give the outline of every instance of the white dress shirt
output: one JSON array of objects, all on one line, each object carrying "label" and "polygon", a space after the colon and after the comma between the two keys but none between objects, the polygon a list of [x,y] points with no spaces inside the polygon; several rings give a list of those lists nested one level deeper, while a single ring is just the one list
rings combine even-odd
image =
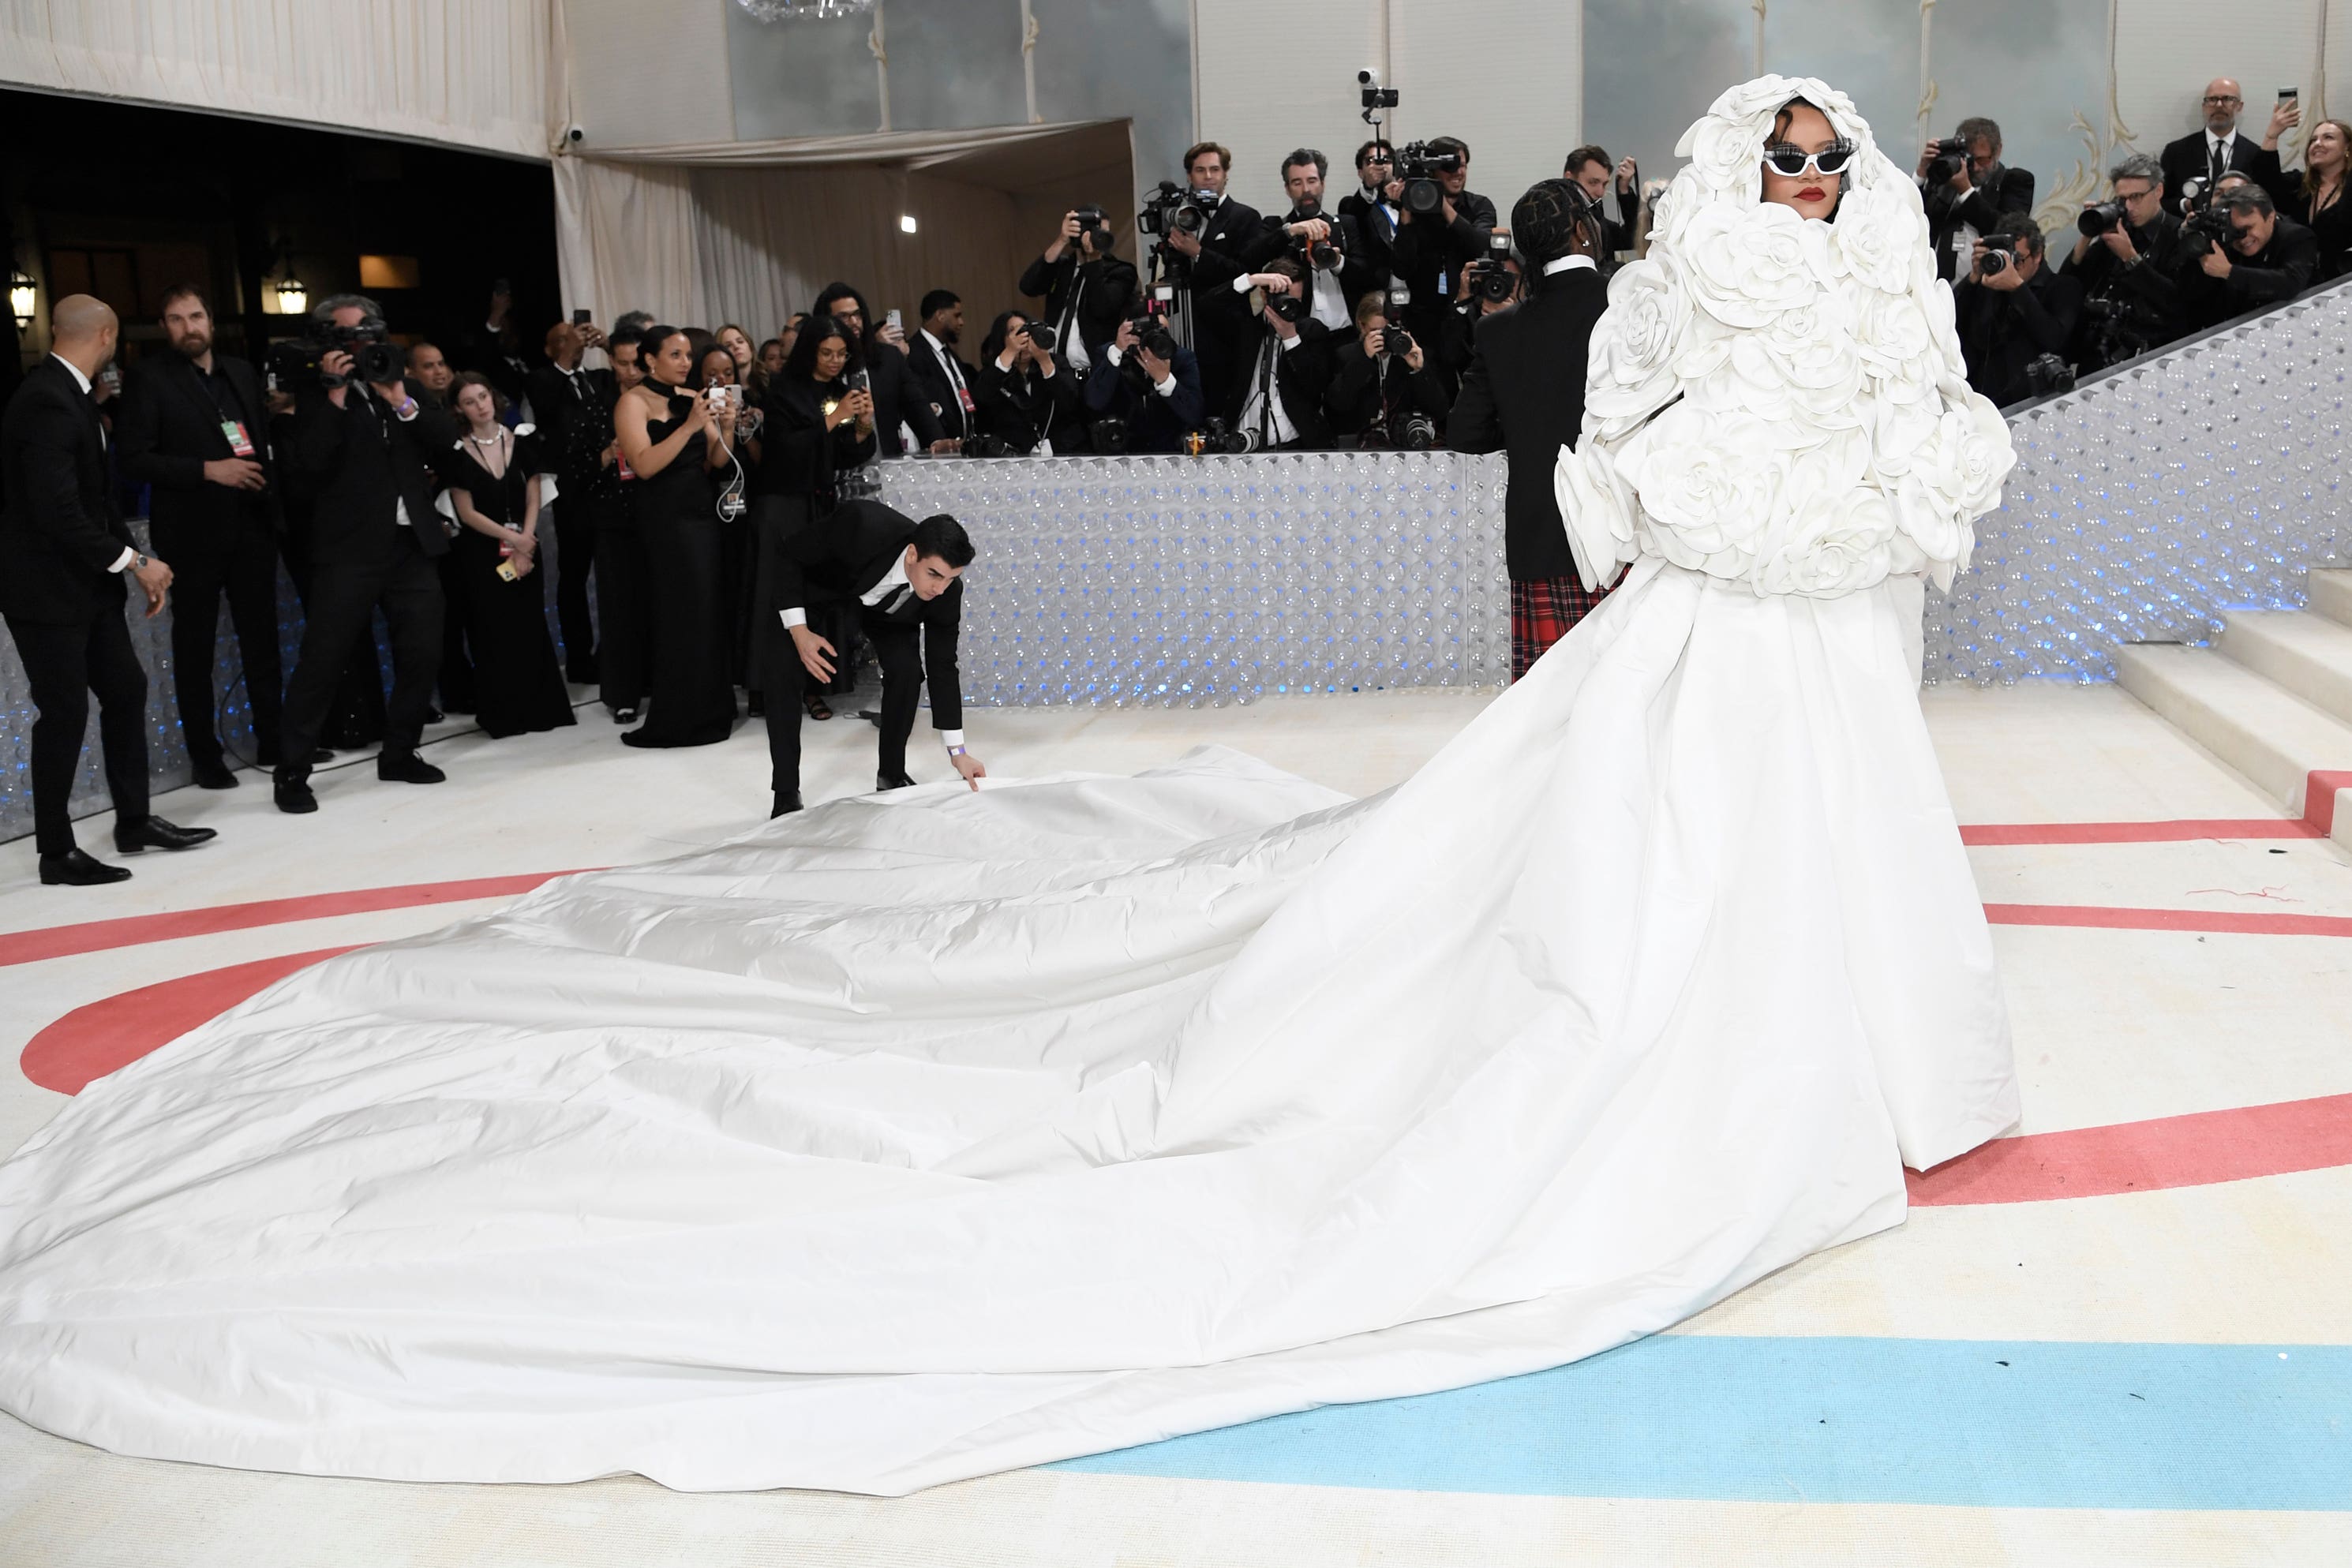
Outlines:
[{"label": "white dress shirt", "polygon": [[2208,164],[2211,178],[2217,179],[2221,173],[2228,172],[2231,148],[2235,135],[2234,129],[2230,136],[2218,136],[2209,129],[2206,132],[2208,153]]},{"label": "white dress shirt", "polygon": [[919,333],[936,354],[957,401],[959,417],[967,434],[972,433],[977,402],[969,401],[971,397],[961,373],[955,356],[945,344],[925,328]]},{"label": "white dress shirt", "polygon": [[[867,608],[882,608],[900,589],[912,592],[906,568],[906,557],[903,549],[893,560],[889,568],[872,587],[858,595],[860,602]],[[793,607],[779,612],[782,625],[788,629],[806,625],[805,607]],[[944,746],[951,749],[966,745],[963,730],[938,730]]]},{"label": "white dress shirt", "polygon": [[[1297,431],[1285,406],[1279,388],[1278,355],[1268,359],[1262,350],[1252,369],[1249,394],[1243,407],[1238,429],[1245,433],[1259,433],[1263,426],[1270,445],[1286,444],[1297,439]],[[1297,334],[1287,339],[1273,338],[1285,354],[1297,348],[1305,340]]]},{"label": "white dress shirt", "polygon": [[[92,380],[81,371],[78,366],[62,356],[53,352],[51,357],[67,369],[83,395],[87,396],[92,389]],[[137,550],[127,547],[107,570],[110,572],[121,572],[137,559]],[[101,421],[100,432],[102,448],[108,444]]]}]

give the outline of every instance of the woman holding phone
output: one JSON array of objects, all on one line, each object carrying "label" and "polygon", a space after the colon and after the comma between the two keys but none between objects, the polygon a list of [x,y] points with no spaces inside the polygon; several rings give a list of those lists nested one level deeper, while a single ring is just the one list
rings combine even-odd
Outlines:
[{"label": "woman holding phone", "polygon": [[665,747],[713,744],[728,737],[736,716],[727,647],[728,625],[721,586],[721,539],[714,471],[733,466],[734,405],[730,400],[688,390],[696,368],[686,329],[665,325],[648,328],[639,351],[646,379],[620,398],[614,415],[620,455],[636,485],[635,513],[650,568],[650,712],[645,723],[621,738],[631,747]]}]

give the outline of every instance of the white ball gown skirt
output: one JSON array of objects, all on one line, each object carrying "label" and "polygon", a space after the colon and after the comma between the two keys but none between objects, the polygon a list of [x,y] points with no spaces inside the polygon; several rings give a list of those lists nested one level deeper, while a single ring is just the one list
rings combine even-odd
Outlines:
[{"label": "white ball gown skirt", "polygon": [[2011,1125],[2019,1105],[1991,946],[1906,660],[1901,584],[1823,601],[1757,595],[1652,560],[1405,785],[1360,802],[1215,748],[1132,779],[1070,776],[838,802],[711,851],[551,883],[504,911],[311,967],[86,1091],[0,1170],[0,1406],[38,1427],[122,1453],[265,1469],[412,1479],[555,1482],[632,1471],[687,1490],[793,1487],[887,1493],[1316,1406],[1423,1392],[1560,1364],[1672,1324],[1792,1260],[1902,1220],[1902,1166],[1942,1162]]}]

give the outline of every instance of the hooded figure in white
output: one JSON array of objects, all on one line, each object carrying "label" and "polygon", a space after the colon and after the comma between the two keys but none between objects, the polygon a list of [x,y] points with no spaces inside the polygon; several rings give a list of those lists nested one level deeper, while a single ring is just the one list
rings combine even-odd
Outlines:
[{"label": "hooded figure in white", "polygon": [[318,964],[88,1088],[0,1170],[0,1407],[46,1429],[132,1455],[397,1479],[553,1481],[634,1470],[682,1489],[809,1487],[889,1492],[1334,1402],[1425,1392],[1561,1364],[1674,1323],[1807,1254],[1902,1222],[1905,1179],[2008,1128],[2019,1103],[1989,932],[1921,716],[1891,573],[1957,564],[2000,469],[2000,430],[1961,390],[1914,196],[1874,152],[1835,228],[1755,204],[1762,128],[1800,90],[1867,138],[1837,94],[1782,81],[1739,89],[1692,138],[1698,162],[1670,195],[1666,253],[1620,278],[1570,507],[1590,573],[1633,559],[1626,581],[1405,785],[1361,802],[1213,748],[1132,779],[1069,776],[838,800],[670,862],[557,880],[500,912]]}]

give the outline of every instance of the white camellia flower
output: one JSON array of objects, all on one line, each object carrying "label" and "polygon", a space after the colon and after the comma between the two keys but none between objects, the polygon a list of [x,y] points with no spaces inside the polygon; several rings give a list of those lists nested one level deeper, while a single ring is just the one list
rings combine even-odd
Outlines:
[{"label": "white camellia flower", "polygon": [[1764,328],[1780,312],[1810,304],[1832,282],[1827,225],[1802,219],[1793,209],[1776,204],[1762,204],[1743,209],[1713,204],[1693,214],[1684,231],[1683,267],[1696,306],[1729,328]]},{"label": "white camellia flower", "polygon": [[1922,371],[1937,351],[1929,318],[1918,301],[1906,295],[1885,294],[1872,287],[1856,302],[1857,319],[1856,336],[1858,350],[1872,374],[1884,378],[1915,377],[1933,381]]},{"label": "white camellia flower", "polygon": [[1853,486],[1836,495],[1820,497],[1800,510],[1780,548],[1758,561],[1752,580],[1760,592],[1830,596],[1853,592],[1874,585],[1887,577],[1891,565],[1889,546],[1896,532],[1896,514],[1885,497],[1874,489]]},{"label": "white camellia flower", "polygon": [[1595,590],[1612,576],[1617,563],[1633,560],[1637,555],[1637,508],[1633,493],[1617,470],[1612,455],[1604,444],[1586,437],[1577,448],[1562,447],[1555,467],[1555,497],[1586,588]]},{"label": "white camellia flower", "polygon": [[1668,560],[1733,576],[1772,525],[1784,476],[1786,431],[1748,413],[1706,410],[1686,400],[1664,412],[1618,453],[1617,468],[1636,497],[1650,537]]},{"label": "white camellia flower", "polygon": [[1841,196],[1836,225],[1837,251],[1849,275],[1868,287],[1890,295],[1906,295],[1911,291],[1918,255],[1928,243],[1928,229],[1916,192],[1906,184],[1899,190],[1875,185],[1851,191]]},{"label": "white camellia flower", "polygon": [[1624,434],[1672,398],[1678,388],[1673,361],[1689,335],[1691,312],[1687,295],[1664,260],[1637,260],[1622,267],[1609,283],[1610,305],[1591,338],[1585,412],[1605,438]]}]

